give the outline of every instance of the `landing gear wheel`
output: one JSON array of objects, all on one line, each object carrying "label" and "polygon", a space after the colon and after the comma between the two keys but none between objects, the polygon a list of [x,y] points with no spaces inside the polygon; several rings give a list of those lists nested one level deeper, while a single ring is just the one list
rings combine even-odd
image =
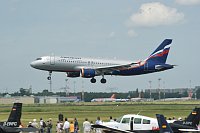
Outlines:
[{"label": "landing gear wheel", "polygon": [[49,80],[51,80],[51,76],[50,76],[46,78]]},{"label": "landing gear wheel", "polygon": [[94,78],[93,77],[90,81],[92,82],[90,83],[96,83],[96,79]]},{"label": "landing gear wheel", "polygon": [[106,83],[106,79],[103,78],[99,81],[101,81],[101,83]]}]

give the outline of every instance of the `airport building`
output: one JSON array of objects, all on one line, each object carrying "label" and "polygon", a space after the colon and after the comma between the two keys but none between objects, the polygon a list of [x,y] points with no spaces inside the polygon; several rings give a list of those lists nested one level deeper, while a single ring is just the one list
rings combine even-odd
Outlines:
[{"label": "airport building", "polygon": [[0,100],[0,104],[11,104],[15,102],[18,102],[26,104],[34,104],[35,102],[34,103],[35,99],[36,98],[29,96],[25,96],[21,97],[1,97]]},{"label": "airport building", "polygon": [[160,93],[158,92],[165,93],[175,93],[182,94],[186,92],[190,93],[188,92],[195,93],[198,88],[200,88],[200,86],[197,86],[194,88],[189,89],[191,88],[183,88],[169,89],[161,89],[163,88],[159,89],[145,89],[145,93],[151,93],[149,92],[154,93]]},{"label": "airport building", "polygon": [[8,96],[6,97],[1,97],[0,100],[0,104],[11,104],[15,102],[19,102],[25,104],[54,104],[58,103],[73,102],[77,102],[81,101],[79,97],[75,96],[66,97],[52,96],[28,96],[14,97]]}]

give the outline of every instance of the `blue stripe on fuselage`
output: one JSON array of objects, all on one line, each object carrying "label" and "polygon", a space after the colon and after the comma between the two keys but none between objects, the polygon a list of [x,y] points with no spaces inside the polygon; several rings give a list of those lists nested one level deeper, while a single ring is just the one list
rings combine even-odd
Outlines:
[{"label": "blue stripe on fuselage", "polygon": [[163,71],[168,69],[172,69],[174,67],[171,65],[163,64],[164,68],[159,70],[155,69],[155,66],[158,65],[163,65],[161,64],[156,64],[148,62],[148,64],[146,64],[147,62],[145,64],[135,68],[127,69],[123,70],[119,70],[113,71],[111,75],[118,75],[125,76],[138,75],[150,73]]}]

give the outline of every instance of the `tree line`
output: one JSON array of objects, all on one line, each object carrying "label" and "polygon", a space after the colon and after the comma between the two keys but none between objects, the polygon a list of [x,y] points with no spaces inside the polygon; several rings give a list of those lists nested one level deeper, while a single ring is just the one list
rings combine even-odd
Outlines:
[{"label": "tree line", "polygon": [[[84,101],[86,102],[90,102],[92,99],[97,98],[109,98],[113,95],[111,94],[115,94],[116,98],[122,99],[137,98],[137,97],[144,98],[150,98],[150,93],[148,92],[149,93],[141,91],[140,92],[137,88],[135,91],[131,91],[126,93],[127,92],[84,92],[70,93],[67,95],[66,96],[66,92],[50,92],[47,90],[46,89],[41,92],[33,93],[28,89],[20,88],[18,92],[15,92],[8,95],[15,96],[59,96],[63,97],[68,96],[76,96],[81,98],[82,100],[84,97]],[[161,92],[160,94],[160,98],[162,99],[167,98],[176,98],[187,97],[188,95],[187,91],[186,91],[182,93],[165,93]],[[157,93],[151,93],[151,98],[155,100],[159,99],[159,94]],[[200,88],[196,90],[196,98],[199,99],[200,99]],[[7,93],[0,93],[0,96],[3,97],[9,94]],[[193,98],[195,98],[195,96],[193,93]]]}]

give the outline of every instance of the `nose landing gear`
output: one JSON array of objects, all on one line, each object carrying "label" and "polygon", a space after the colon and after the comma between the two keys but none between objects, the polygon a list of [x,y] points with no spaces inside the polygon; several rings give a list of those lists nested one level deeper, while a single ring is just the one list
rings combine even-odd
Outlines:
[{"label": "nose landing gear", "polygon": [[49,80],[51,80],[51,77],[52,71],[49,71],[49,76],[46,78]]},{"label": "nose landing gear", "polygon": [[52,91],[52,82],[51,77],[52,71],[49,71],[49,76],[46,78],[49,80],[49,84],[50,86],[49,87],[51,93]]}]

